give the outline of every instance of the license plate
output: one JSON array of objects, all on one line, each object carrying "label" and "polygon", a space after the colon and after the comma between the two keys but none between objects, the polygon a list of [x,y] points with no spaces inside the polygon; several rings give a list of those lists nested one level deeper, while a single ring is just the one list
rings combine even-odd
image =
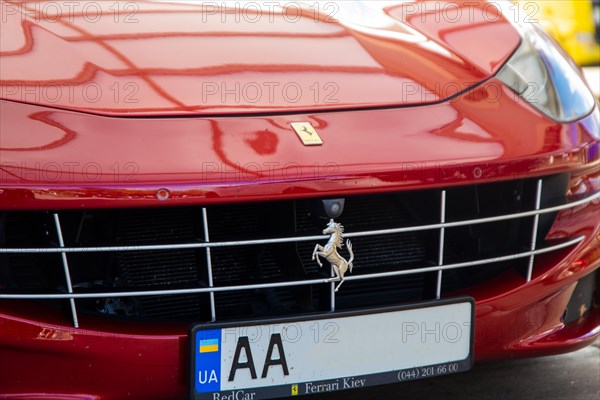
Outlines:
[{"label": "license plate", "polygon": [[206,324],[193,326],[191,330],[191,398],[217,400],[253,400],[332,392],[461,372],[470,369],[472,362],[474,301],[470,298],[461,298],[387,308],[334,313],[304,317],[264,321]]}]

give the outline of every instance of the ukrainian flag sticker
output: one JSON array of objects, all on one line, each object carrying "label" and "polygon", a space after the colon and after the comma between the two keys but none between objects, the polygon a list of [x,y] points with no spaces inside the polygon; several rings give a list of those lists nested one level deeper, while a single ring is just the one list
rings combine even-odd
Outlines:
[{"label": "ukrainian flag sticker", "polygon": [[208,339],[200,340],[199,348],[199,352],[202,353],[218,352],[219,348],[219,344],[218,339],[214,338],[216,339]]}]

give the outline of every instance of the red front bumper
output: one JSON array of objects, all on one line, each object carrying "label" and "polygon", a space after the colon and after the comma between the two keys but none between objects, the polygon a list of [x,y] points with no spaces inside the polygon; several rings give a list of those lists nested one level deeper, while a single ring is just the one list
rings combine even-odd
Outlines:
[{"label": "red front bumper", "polygon": [[[76,329],[64,325],[64,315],[41,315],[42,310],[28,305],[6,303],[0,316],[0,352],[4,368],[0,378],[3,398],[108,399],[148,399],[185,398],[188,391],[188,326],[164,326],[135,323],[82,319],[82,323],[87,329]],[[476,294],[475,351],[476,360],[485,360],[494,358],[544,355],[572,351],[590,344],[600,333],[600,308],[594,308],[577,321],[565,326],[561,319],[577,280],[598,267],[598,254],[590,242],[586,248],[571,254],[559,265],[550,269],[527,284],[518,285],[512,290],[495,296],[485,296],[484,290]],[[579,261],[585,254],[596,259],[595,264],[585,266]],[[505,276],[507,287],[522,281],[520,276]]]}]

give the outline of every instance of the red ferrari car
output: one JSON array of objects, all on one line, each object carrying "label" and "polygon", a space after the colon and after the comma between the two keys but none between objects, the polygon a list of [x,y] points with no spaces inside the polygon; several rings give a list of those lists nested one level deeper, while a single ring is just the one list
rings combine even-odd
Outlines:
[{"label": "red ferrari car", "polygon": [[508,2],[461,1],[209,2],[175,0],[122,2],[4,1],[0,5],[0,398],[250,400],[337,391],[467,371],[475,361],[554,354],[583,348],[600,335],[599,280],[600,250],[600,111],[578,70],[552,40]]}]

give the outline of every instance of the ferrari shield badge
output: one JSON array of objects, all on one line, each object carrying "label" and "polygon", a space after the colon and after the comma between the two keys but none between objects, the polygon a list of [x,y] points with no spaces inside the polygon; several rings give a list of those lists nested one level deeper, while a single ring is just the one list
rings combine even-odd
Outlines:
[{"label": "ferrari shield badge", "polygon": [[350,256],[349,260],[344,259],[337,251],[343,247],[343,235],[344,229],[342,225],[331,219],[327,226],[327,228],[323,230],[323,234],[328,234],[331,236],[325,246],[317,244],[314,249],[312,256],[312,260],[316,260],[320,267],[323,267],[322,263],[319,257],[325,258],[331,265],[334,273],[336,277],[332,280],[339,280],[339,283],[335,289],[336,293],[344,281],[344,276],[347,270],[352,272],[354,256],[350,240],[346,240],[346,246]]},{"label": "ferrari shield badge", "polygon": [[305,146],[322,145],[323,141],[313,126],[308,122],[294,122],[290,124],[302,142]]}]

